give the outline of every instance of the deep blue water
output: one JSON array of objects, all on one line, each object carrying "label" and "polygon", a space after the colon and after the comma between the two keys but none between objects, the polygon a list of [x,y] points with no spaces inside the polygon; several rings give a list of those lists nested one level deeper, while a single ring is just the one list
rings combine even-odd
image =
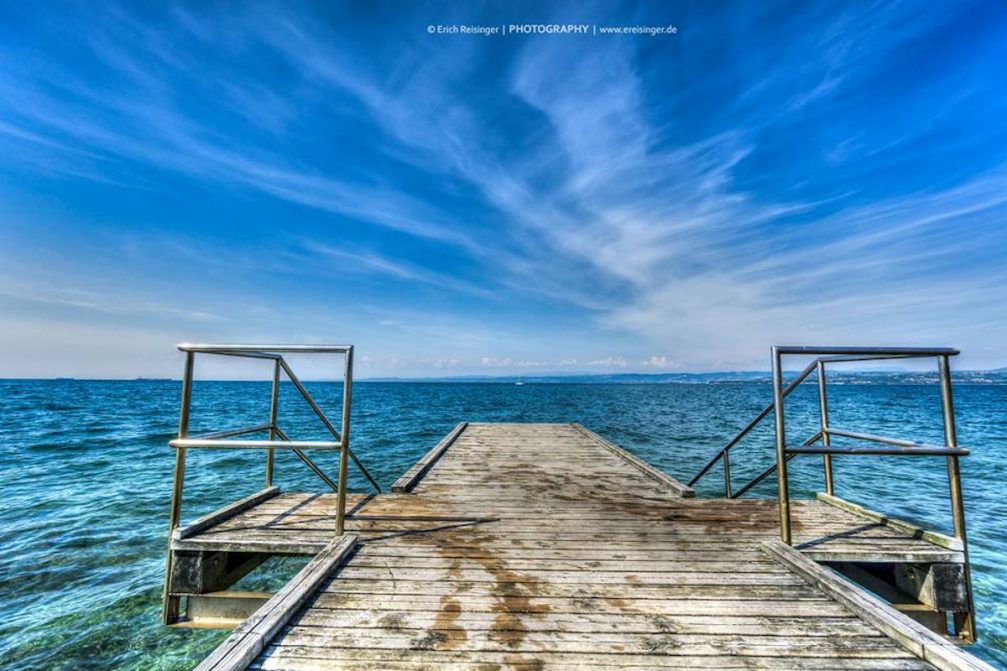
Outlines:
[{"label": "deep blue water", "polygon": [[[219,631],[168,630],[158,624],[173,456],[166,444],[176,429],[180,383],[165,381],[65,381],[0,381],[0,613],[0,667],[11,669],[188,669],[227,635]],[[354,389],[352,445],[384,487],[390,484],[459,421],[578,421],[681,479],[686,480],[771,398],[768,382],[708,384],[523,384],[358,383]],[[960,443],[974,449],[963,465],[981,642],[971,650],[997,665],[1007,666],[1007,512],[1002,502],[1007,449],[1007,385],[957,385],[956,390]],[[942,459],[837,458],[837,493],[879,510],[947,531],[950,526],[946,470]],[[835,385],[830,394],[833,426],[935,442],[942,440],[937,386],[903,384]],[[191,519],[262,487],[263,455],[232,451],[199,451],[188,458],[184,519]],[[269,384],[246,382],[196,382],[192,431],[226,428],[265,421]],[[769,421],[738,449],[733,468],[736,484],[773,462]],[[322,437],[307,407],[284,388],[280,424],[294,437]],[[813,389],[796,393],[788,406],[789,427],[801,438],[815,431],[817,402]],[[317,489],[321,483],[297,460],[283,454],[277,458],[277,480],[286,490]],[[794,461],[794,493],[809,496],[821,488],[820,459],[810,457]],[[338,418],[339,385],[316,383],[308,386]],[[702,495],[722,495],[719,468],[699,488]],[[336,454],[319,454],[317,461],[334,473]],[[774,497],[772,478],[752,495]],[[293,569],[282,564],[273,569],[273,581]],[[361,477],[350,482],[364,491]]]}]

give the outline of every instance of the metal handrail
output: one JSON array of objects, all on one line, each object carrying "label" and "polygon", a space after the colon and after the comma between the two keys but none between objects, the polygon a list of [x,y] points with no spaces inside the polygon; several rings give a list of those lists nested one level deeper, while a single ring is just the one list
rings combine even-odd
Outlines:
[{"label": "metal handrail", "polygon": [[[699,471],[689,484],[693,485],[708,473],[718,460],[723,459],[725,498],[739,498],[773,473],[777,473],[781,539],[788,545],[792,543],[790,504],[787,463],[798,454],[823,454],[826,494],[834,495],[832,455],[945,456],[947,463],[954,534],[962,543],[968,612],[955,614],[955,631],[968,640],[975,640],[974,605],[971,582],[959,460],[970,451],[957,445],[949,358],[959,354],[959,350],[952,348],[904,348],[775,346],[772,350],[773,401],[749,423]],[[830,427],[825,364],[904,358],[937,358],[938,366],[945,445],[932,445]],[[732,492],[731,482],[730,451],[764,419],[773,413],[775,423],[776,462],[741,488]],[[797,447],[787,445],[784,406],[785,399],[816,370],[819,398],[820,430]],[[789,383],[784,384],[782,359],[789,355],[817,357]],[[833,436],[882,445],[887,447],[866,447],[832,446]]]},{"label": "metal handrail", "polygon": [[[774,404],[770,403],[719,451],[713,457],[689,482],[688,486],[692,487],[722,458],[749,433],[774,410]],[[815,365],[811,364],[790,382],[784,392],[784,396],[788,396],[796,388],[815,370]],[[725,458],[725,473],[727,484],[725,491],[727,498],[731,498],[729,481],[730,477],[730,468],[729,463]]]},{"label": "metal handrail", "polygon": [[[785,354],[805,354],[812,350],[824,353],[809,364],[792,380],[783,389],[783,398],[787,397],[803,383],[813,372],[818,371],[821,399],[827,399],[822,388],[824,381],[824,367],[825,363],[855,362],[927,357],[945,355],[949,356],[959,354],[958,350],[949,348],[813,348],[794,346],[788,346],[779,348]],[[775,410],[775,402],[771,402],[706,463],[688,483],[691,488],[707,474],[718,461],[724,459],[725,489],[725,498],[735,498],[741,495],[730,491],[730,451],[759,424]],[[742,491],[747,491],[755,484],[749,483]],[[827,418],[827,406],[822,410]],[[827,476],[831,481],[831,467]],[[823,425],[823,432],[827,424],[827,420]],[[821,439],[828,440],[827,434]],[[775,470],[775,465],[770,471]]]},{"label": "metal handrail", "polygon": [[[194,448],[257,448],[266,449],[265,487],[272,487],[275,449],[289,449],[337,494],[336,535],[342,535],[345,530],[345,517],[348,462],[351,458],[374,489],[380,493],[381,488],[350,447],[350,416],[352,393],[353,347],[348,345],[220,345],[182,343],[177,348],[186,353],[177,438],[168,442],[176,454],[169,522],[169,540],[180,522],[183,493],[186,450]],[[195,354],[206,354],[272,360],[273,370],[269,421],[258,425],[212,432],[194,436],[188,434],[193,382]],[[343,394],[339,429],[331,422],[284,358],[284,353],[331,353],[344,355]],[[285,374],[335,440],[326,441],[294,441],[277,425],[281,372]],[[338,450],[340,454],[338,482],[334,482],[303,452],[307,449],[324,450]],[[168,624],[177,618],[177,600],[169,595],[173,554],[169,541],[166,574],[163,620]],[[268,440],[229,439],[268,431]]]},{"label": "metal handrail", "polygon": [[[340,450],[345,446],[340,433],[331,422],[284,358],[280,352],[309,353],[347,353],[352,351],[352,346],[277,345],[273,346],[183,344],[178,345],[179,350],[189,353],[204,353],[229,356],[273,359],[278,369],[284,372],[300,394],[336,440],[332,441],[293,441],[286,437],[279,440],[223,440],[226,438],[268,431],[275,436],[279,431],[275,419],[275,404],[271,404],[271,421],[265,424],[249,427],[176,438],[168,442],[170,446],[176,448],[210,448],[291,449],[295,451],[306,449]],[[381,488],[345,440],[350,457],[376,491],[380,492]],[[344,374],[344,405],[352,380],[347,381]],[[274,379],[274,386],[279,384],[278,375]],[[347,425],[341,433],[348,433]]]},{"label": "metal handrail", "polygon": [[[273,383],[278,385],[278,371],[282,370],[317,416],[337,441],[292,441],[288,439],[259,441],[224,441],[223,438],[270,430],[272,436],[278,430],[275,424],[275,403],[271,408],[271,423],[252,427],[179,438],[169,441],[169,445],[176,448],[243,448],[292,449],[296,451],[302,449],[341,449],[345,446],[340,434],[301,382],[281,353],[352,353],[352,346],[339,345],[335,346],[285,345],[270,346],[182,344],[177,348],[188,353],[205,353],[239,357],[262,358],[275,360],[277,368]],[[346,447],[350,457],[376,491],[381,492],[380,487],[346,441]],[[344,381],[345,389],[350,385]],[[344,427],[343,432],[347,431],[348,427]]]},{"label": "metal handrail", "polygon": [[177,347],[182,352],[202,353],[246,355],[257,355],[267,358],[279,358],[282,353],[350,353],[353,349],[353,345],[310,345],[292,344],[270,345],[225,344],[180,343]]},{"label": "metal handrail", "polygon": [[865,433],[827,427],[824,431],[829,435],[849,438],[869,442],[873,442],[898,446],[915,448],[920,447],[930,447],[924,443],[892,438]]}]

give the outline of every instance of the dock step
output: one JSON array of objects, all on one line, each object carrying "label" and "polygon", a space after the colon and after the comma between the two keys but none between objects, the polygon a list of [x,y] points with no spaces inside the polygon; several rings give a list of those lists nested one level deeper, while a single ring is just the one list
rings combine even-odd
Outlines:
[{"label": "dock step", "polygon": [[233,629],[242,623],[271,598],[274,594],[267,592],[241,591],[218,591],[199,595],[191,595],[187,597],[185,615],[171,626],[183,628],[212,628]]},{"label": "dock step", "polygon": [[197,671],[232,671],[238,669],[245,669],[289,621],[304,603],[343,562],[353,553],[359,538],[351,533],[334,539],[315,557],[279,592],[271,597],[246,620],[236,627],[232,635],[197,667]]}]

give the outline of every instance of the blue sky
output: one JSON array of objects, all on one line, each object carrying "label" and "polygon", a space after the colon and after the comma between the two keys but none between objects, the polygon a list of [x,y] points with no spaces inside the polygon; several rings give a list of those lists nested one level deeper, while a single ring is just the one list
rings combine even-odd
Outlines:
[{"label": "blue sky", "polygon": [[[765,369],[771,343],[952,345],[963,348],[962,367],[1007,366],[1007,5],[994,2],[845,3],[384,3],[3,3],[0,17],[0,377],[178,375],[177,341],[353,342],[363,376]],[[429,35],[427,25],[572,23],[679,27],[676,35]]]}]

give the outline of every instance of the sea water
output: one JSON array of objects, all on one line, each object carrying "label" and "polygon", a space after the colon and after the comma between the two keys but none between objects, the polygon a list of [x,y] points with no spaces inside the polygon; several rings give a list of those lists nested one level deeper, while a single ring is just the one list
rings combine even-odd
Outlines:
[{"label": "sea water", "polygon": [[[167,442],[176,432],[180,383],[169,381],[0,380],[0,620],[0,669],[189,669],[212,650],[228,632],[164,628],[159,622],[173,456]],[[460,421],[579,422],[680,479],[687,480],[771,399],[771,386],[765,380],[698,384],[581,384],[357,383],[354,387],[352,445],[365,464],[385,489]],[[998,666],[1007,666],[1007,507],[1003,502],[1007,471],[1007,384],[958,384],[955,388],[960,443],[973,451],[962,463],[981,642],[970,650]],[[872,508],[940,530],[950,531],[947,473],[941,458],[837,457],[835,468],[837,494]],[[929,442],[943,440],[937,386],[873,379],[871,384],[837,384],[829,389],[833,426]],[[264,477],[263,453],[237,450],[190,450],[187,465],[183,519],[191,519],[259,489]],[[265,422],[269,397],[268,382],[196,382],[191,431],[216,430]],[[768,420],[733,452],[732,473],[736,488],[774,461],[772,427]],[[290,385],[283,385],[280,426],[294,439],[324,439],[324,430]],[[812,384],[788,400],[788,429],[797,440],[817,430],[817,401]],[[285,453],[277,456],[276,481],[286,490],[324,491],[324,485],[300,462]],[[822,489],[821,458],[807,456],[792,461],[792,496],[810,497]],[[274,588],[301,564],[291,559],[271,563],[251,587]],[[339,417],[340,386],[331,382],[308,384],[332,417]],[[698,486],[700,496],[721,496],[723,485],[719,465]],[[337,455],[317,453],[316,462],[335,474]],[[773,498],[775,482],[771,477],[750,495]],[[354,472],[350,485],[366,492],[366,482]]]}]

